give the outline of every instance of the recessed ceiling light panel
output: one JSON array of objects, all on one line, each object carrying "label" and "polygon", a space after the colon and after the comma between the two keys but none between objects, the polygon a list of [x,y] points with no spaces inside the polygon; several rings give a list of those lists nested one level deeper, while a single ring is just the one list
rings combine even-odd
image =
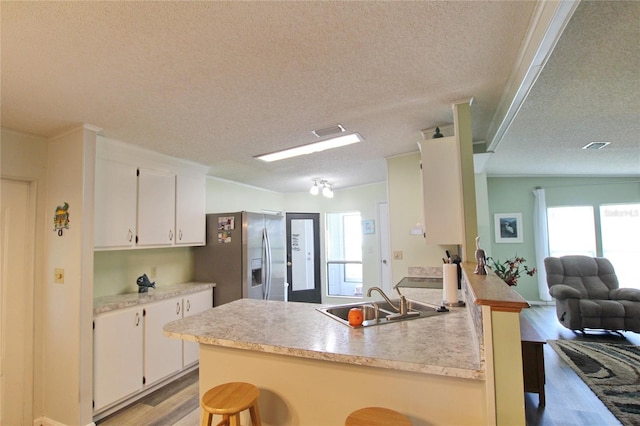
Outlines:
[{"label": "recessed ceiling light panel", "polygon": [[610,144],[610,142],[592,142],[582,147],[582,149],[597,150],[601,149]]},{"label": "recessed ceiling light panel", "polygon": [[300,146],[254,157],[265,162],[271,162],[308,154],[319,152],[326,150],[340,147],[356,143],[363,141],[363,138],[357,133],[341,136],[310,144]]}]

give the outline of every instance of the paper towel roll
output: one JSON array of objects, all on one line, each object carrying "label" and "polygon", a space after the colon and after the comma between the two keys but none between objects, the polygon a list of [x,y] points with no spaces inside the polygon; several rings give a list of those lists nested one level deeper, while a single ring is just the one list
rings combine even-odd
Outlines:
[{"label": "paper towel roll", "polygon": [[457,264],[443,264],[443,299],[445,303],[449,304],[453,304],[458,302],[458,291]]}]

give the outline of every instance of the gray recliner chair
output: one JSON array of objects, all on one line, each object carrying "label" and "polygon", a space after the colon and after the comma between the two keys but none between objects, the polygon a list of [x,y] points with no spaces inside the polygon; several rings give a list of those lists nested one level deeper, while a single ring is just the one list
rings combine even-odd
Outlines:
[{"label": "gray recliner chair", "polygon": [[547,282],[551,296],[556,299],[556,309],[558,318],[561,324],[571,330],[584,332],[585,328],[594,329],[602,329],[612,331],[632,331],[640,334],[640,289],[624,288],[619,288],[618,280],[611,262],[605,258],[595,258],[577,255],[558,257],[547,257],[544,261],[546,270]]}]

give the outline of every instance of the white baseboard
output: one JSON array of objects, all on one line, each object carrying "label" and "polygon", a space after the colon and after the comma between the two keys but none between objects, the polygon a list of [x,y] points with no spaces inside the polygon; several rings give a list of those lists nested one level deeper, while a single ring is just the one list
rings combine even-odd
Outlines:
[{"label": "white baseboard", "polygon": [[[67,426],[67,425],[48,418],[46,417],[40,417],[35,419],[34,420],[34,426]],[[94,422],[92,422],[86,425],[87,426],[96,426]]]}]

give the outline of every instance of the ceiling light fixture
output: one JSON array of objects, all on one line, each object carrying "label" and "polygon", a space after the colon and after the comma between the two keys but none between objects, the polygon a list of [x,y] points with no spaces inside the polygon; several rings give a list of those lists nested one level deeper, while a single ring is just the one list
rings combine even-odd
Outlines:
[{"label": "ceiling light fixture", "polygon": [[582,149],[597,150],[601,149],[610,144],[610,142],[592,142],[582,147]]},{"label": "ceiling light fixture", "polygon": [[313,195],[318,195],[319,192],[318,181],[319,180],[315,179],[313,180],[314,184],[310,189],[310,194]]},{"label": "ceiling light fixture", "polygon": [[[322,192],[323,197],[329,198],[333,198],[334,194],[332,189],[332,185],[327,181],[325,180],[313,179],[314,184],[310,189],[310,194],[315,196]],[[321,183],[318,186],[318,180]]]},{"label": "ceiling light fixture", "polygon": [[255,158],[267,162],[271,162],[308,154],[319,152],[352,144],[362,142],[363,138],[357,133],[337,137],[310,144],[300,146],[288,149],[267,154],[260,155],[253,158]]}]

